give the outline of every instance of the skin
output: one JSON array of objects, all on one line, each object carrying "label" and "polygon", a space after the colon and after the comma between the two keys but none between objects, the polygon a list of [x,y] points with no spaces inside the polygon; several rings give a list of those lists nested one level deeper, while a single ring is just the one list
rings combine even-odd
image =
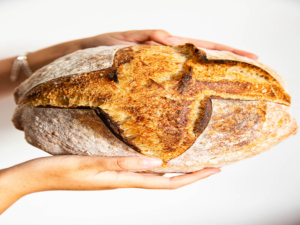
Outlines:
[{"label": "skin", "polygon": [[[196,172],[170,178],[164,177],[160,174],[135,173],[134,171],[151,169],[160,166],[162,163],[161,159],[137,157],[116,157],[110,158],[91,156],[53,156],[35,159],[4,169],[0,170],[0,215],[15,202],[19,199],[26,195],[37,192],[55,190],[108,190],[120,188],[166,189],[171,190],[179,188],[220,172],[220,168],[209,168]],[[115,45],[137,45],[141,44],[154,45],[180,45],[188,42],[200,47],[209,49],[230,51],[236,54],[254,59],[257,59],[257,55],[230,47],[210,42],[182,37],[174,36],[163,30],[135,30],[131,31],[109,33],[83,39],[71,41],[53,46],[28,54],[28,62],[31,69],[35,71],[60,57],[78,50],[88,48],[104,45],[104,46]],[[20,83],[26,79],[25,74],[21,70],[19,79],[15,82],[11,82],[9,78],[13,62],[16,57],[0,60],[0,98],[11,95],[13,91]]]}]

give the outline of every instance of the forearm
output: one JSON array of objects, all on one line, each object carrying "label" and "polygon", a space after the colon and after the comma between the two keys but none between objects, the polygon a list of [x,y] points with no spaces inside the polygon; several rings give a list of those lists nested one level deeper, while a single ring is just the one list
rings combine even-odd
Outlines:
[{"label": "forearm", "polygon": [[8,168],[10,169],[6,169],[0,170],[0,215],[8,208],[23,196],[24,196],[24,191],[22,194],[22,189],[25,189],[25,185],[20,182],[20,180],[17,180],[17,177],[13,176],[14,172],[12,168]]},{"label": "forearm", "polygon": [[44,180],[45,175],[43,169],[41,168],[38,169],[33,166],[35,159],[27,162],[19,164],[9,168],[0,170],[0,215],[7,209],[17,201],[24,196],[29,194],[46,190],[48,187],[48,182],[52,180],[48,176],[48,180]]},{"label": "forearm", "polygon": [[9,189],[1,187],[0,192],[0,215],[12,205],[22,197],[14,193],[13,194],[11,189]]},{"label": "forearm", "polygon": [[[27,59],[30,67],[33,72],[55,60],[56,59],[65,55],[81,49],[82,47],[82,39],[76,40],[60,44],[53,46],[34,52],[28,54]],[[16,57],[0,60],[0,98],[10,95],[19,84],[27,78],[22,69],[19,71],[20,75],[19,79],[15,82],[10,81],[10,76],[13,63]]]}]

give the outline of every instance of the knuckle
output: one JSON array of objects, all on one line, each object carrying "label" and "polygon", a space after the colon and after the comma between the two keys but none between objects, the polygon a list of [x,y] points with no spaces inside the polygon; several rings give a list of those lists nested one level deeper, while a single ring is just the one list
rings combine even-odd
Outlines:
[{"label": "knuckle", "polygon": [[179,188],[178,186],[172,184],[169,186],[169,190],[175,190]]},{"label": "knuckle", "polygon": [[152,36],[158,36],[163,34],[167,34],[169,33],[164,30],[160,29],[154,29],[156,30],[152,30]]},{"label": "knuckle", "polygon": [[116,162],[117,166],[116,164],[117,168],[118,168],[122,170],[126,169],[127,165],[127,162],[125,158],[118,158]]},{"label": "knuckle", "polygon": [[92,169],[92,167],[96,169],[100,169],[98,168],[102,169],[106,169],[107,167],[107,165],[103,159],[96,159],[95,163],[91,163],[90,169],[91,167]]},{"label": "knuckle", "polygon": [[181,186],[174,182],[172,182],[171,178],[168,183],[168,189],[171,190],[175,190],[181,187]]},{"label": "knuckle", "polygon": [[103,171],[109,171],[116,167],[115,163],[116,165],[116,163],[110,160],[105,160],[103,161],[98,163],[98,167]]},{"label": "knuckle", "polygon": [[72,164],[74,170],[78,170],[82,171],[91,169],[92,165],[93,164],[89,162],[91,161],[87,159],[89,158],[78,157],[74,159],[71,164]]},{"label": "knuckle", "polygon": [[106,161],[102,158],[94,157],[96,158],[91,158],[87,161],[85,161],[85,169],[90,170],[103,171],[107,170],[108,166],[109,166]]}]

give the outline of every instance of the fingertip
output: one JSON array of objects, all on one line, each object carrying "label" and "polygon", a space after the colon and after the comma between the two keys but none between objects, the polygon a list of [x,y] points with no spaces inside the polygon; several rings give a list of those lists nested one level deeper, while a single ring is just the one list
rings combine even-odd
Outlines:
[{"label": "fingertip", "polygon": [[219,168],[213,168],[215,169],[211,171],[210,175],[213,175],[221,172],[221,169]]},{"label": "fingertip", "polygon": [[169,37],[165,39],[164,40],[167,45],[180,45],[185,44],[185,42],[179,38],[177,37]]},{"label": "fingertip", "polygon": [[199,173],[200,177],[201,176],[207,177],[221,172],[221,169],[219,168],[208,168],[204,169],[200,171],[199,171],[195,173]]},{"label": "fingertip", "polygon": [[243,55],[249,58],[256,60],[258,59],[258,56],[252,53],[247,52],[243,52]]},{"label": "fingertip", "polygon": [[233,49],[235,50],[232,50],[232,52],[238,55],[250,58],[250,59],[257,60],[258,58],[258,56],[252,53],[245,51],[237,49]]},{"label": "fingertip", "polygon": [[252,55],[249,55],[249,57],[255,60],[259,59],[258,58],[258,56],[254,54],[250,54]]},{"label": "fingertip", "polygon": [[243,55],[249,58],[256,60],[258,59],[258,56],[252,53],[247,52],[243,52]]}]

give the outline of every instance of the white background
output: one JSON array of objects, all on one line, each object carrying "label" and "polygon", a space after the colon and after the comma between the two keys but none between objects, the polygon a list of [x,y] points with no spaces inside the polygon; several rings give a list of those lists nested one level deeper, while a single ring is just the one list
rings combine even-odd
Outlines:
[{"label": "white background", "polygon": [[[300,76],[299,72],[300,32],[300,2],[291,0],[255,1],[229,1],[155,0],[148,1],[126,0],[95,1],[57,0],[46,1],[38,0],[0,0],[0,58],[12,56],[28,51],[32,51],[57,43],[107,32],[135,29],[164,29],[175,35],[192,37],[222,43],[259,54],[260,61],[272,67],[286,78],[292,98],[293,115],[300,121]],[[19,201],[3,214],[0,220],[0,225],[23,224],[37,225],[60,224],[68,225],[97,224],[126,224],[135,225],[139,224],[190,225],[197,224],[212,225],[269,225],[300,225],[300,219],[300,153],[298,135],[290,138],[267,152],[255,157],[224,168],[222,173],[175,191],[156,191],[134,189],[92,192],[48,192],[29,195]],[[15,130],[10,121],[15,106],[12,98],[0,99],[0,169],[37,157],[48,155],[24,142],[23,132]]]}]

